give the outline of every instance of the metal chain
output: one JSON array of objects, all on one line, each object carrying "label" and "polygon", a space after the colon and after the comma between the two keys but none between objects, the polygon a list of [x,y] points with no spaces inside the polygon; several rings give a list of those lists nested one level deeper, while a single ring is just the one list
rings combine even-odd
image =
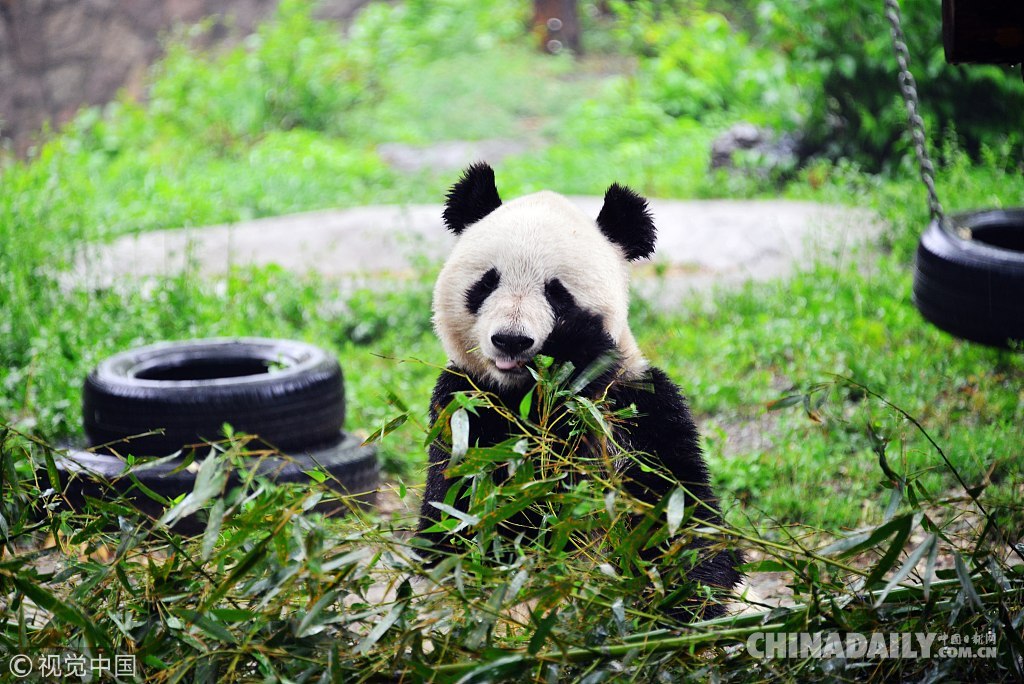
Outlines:
[{"label": "metal chain", "polygon": [[885,0],[886,16],[891,26],[892,41],[899,67],[899,87],[904,100],[908,116],[908,127],[911,134],[921,179],[927,191],[929,211],[932,219],[937,220],[941,224],[945,223],[945,215],[937,194],[935,184],[935,171],[927,149],[927,141],[924,122],[919,113],[919,102],[915,80],[909,68],[910,55],[901,25],[901,13],[898,0]]}]

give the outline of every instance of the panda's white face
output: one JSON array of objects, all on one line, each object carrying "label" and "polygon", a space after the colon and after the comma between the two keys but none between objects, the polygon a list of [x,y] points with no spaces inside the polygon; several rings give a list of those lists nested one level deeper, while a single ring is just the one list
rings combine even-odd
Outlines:
[{"label": "panda's white face", "polygon": [[500,387],[509,388],[533,381],[524,365],[539,352],[555,324],[553,301],[566,290],[581,308],[601,316],[607,334],[615,343],[627,366],[643,364],[628,326],[628,261],[622,249],[602,233],[597,224],[564,196],[544,191],[503,204],[464,229],[438,278],[434,291],[433,310],[435,327],[452,363],[478,377],[488,377]]}]

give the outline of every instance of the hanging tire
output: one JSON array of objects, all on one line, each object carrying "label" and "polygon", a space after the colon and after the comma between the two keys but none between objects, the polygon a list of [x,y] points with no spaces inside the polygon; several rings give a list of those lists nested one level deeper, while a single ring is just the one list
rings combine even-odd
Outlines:
[{"label": "hanging tire", "polygon": [[222,439],[222,426],[229,423],[235,431],[258,436],[263,443],[286,453],[336,442],[345,418],[343,375],[336,357],[317,347],[296,341],[252,338],[239,338],[160,343],[127,351],[104,360],[88,376],[83,387],[83,426],[91,446],[122,455],[159,456],[170,454],[187,446]]},{"label": "hanging tire", "polygon": [[1015,209],[979,211],[952,216],[944,226],[933,220],[920,240],[917,252],[913,289],[914,303],[928,321],[957,337],[992,346],[1018,348],[1024,339],[1024,207]]}]

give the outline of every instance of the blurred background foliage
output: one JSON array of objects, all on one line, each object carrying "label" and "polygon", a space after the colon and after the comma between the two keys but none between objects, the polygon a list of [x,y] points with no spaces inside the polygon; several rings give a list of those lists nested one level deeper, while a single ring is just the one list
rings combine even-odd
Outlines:
[{"label": "blurred background foliage", "polygon": [[[871,170],[890,169],[904,148],[905,108],[894,87],[894,60],[889,25],[880,2],[857,0],[845,2],[798,0],[791,2],[767,2],[757,5],[759,42],[773,46],[802,71],[809,72],[812,88],[804,92],[811,110],[805,122],[809,149],[832,158],[841,156],[855,159]],[[949,66],[943,58],[940,3],[933,0],[902,0],[903,25],[922,104],[922,111],[934,142],[947,135],[952,137],[977,160],[983,146],[1005,139],[1018,159],[1024,142],[1024,86],[1018,70],[989,66]]]},{"label": "blurred background foliage", "polygon": [[[620,2],[614,6],[623,21],[616,29],[625,45],[642,56],[638,73],[644,99],[658,104],[668,115],[700,120],[731,112],[758,123],[801,134],[803,155],[856,161],[869,171],[891,170],[905,150],[906,109],[895,86],[896,70],[889,25],[881,2],[820,0],[781,2],[748,0],[695,2],[671,0],[664,2]],[[981,147],[1005,140],[1019,157],[1024,135],[1024,84],[1016,71],[993,66],[950,66],[944,62],[940,5],[936,0],[903,0],[902,5],[905,32],[925,116],[934,143],[950,135],[977,160]]]}]

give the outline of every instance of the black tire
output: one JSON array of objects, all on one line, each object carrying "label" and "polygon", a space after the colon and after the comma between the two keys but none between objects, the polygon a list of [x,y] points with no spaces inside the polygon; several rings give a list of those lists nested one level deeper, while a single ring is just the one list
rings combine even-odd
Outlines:
[{"label": "black tire", "polygon": [[913,289],[914,303],[926,319],[938,327],[960,338],[996,347],[1018,347],[1024,339],[1024,207],[1015,209],[979,211],[952,216],[944,226],[933,220],[920,240],[917,252]]},{"label": "black tire", "polygon": [[[379,485],[380,474],[375,445],[364,446],[357,437],[339,432],[332,443],[318,449],[301,450],[288,456],[253,458],[253,468],[278,483],[311,483],[308,471],[321,470],[330,475],[324,482],[340,494],[349,497],[348,501],[328,500],[316,506],[315,510],[328,514],[344,513],[353,504],[365,507],[373,505]],[[69,448],[65,455],[55,454],[55,462],[67,502],[75,509],[81,509],[86,498],[111,499],[111,489],[126,497],[133,505],[153,518],[158,518],[165,512],[161,505],[135,487],[131,478],[123,476],[128,464],[117,456]],[[193,490],[196,475],[194,469],[181,468],[182,459],[174,459],[140,468],[132,473],[144,487],[171,499]],[[199,516],[189,516],[173,525],[176,531],[188,534],[203,531],[205,523]],[[227,487],[237,486],[241,481],[239,471],[231,471]],[[45,469],[38,474],[45,479]]]},{"label": "black tire", "polygon": [[[190,445],[221,439],[223,423],[229,423],[236,431],[259,436],[264,443],[285,452],[333,443],[343,425],[345,411],[343,378],[337,359],[320,348],[296,341],[250,338],[160,343],[116,354],[100,363],[87,377],[83,391],[83,425],[91,446],[107,445],[106,452],[142,456],[163,456]],[[137,436],[155,430],[162,430],[162,434]]]}]

